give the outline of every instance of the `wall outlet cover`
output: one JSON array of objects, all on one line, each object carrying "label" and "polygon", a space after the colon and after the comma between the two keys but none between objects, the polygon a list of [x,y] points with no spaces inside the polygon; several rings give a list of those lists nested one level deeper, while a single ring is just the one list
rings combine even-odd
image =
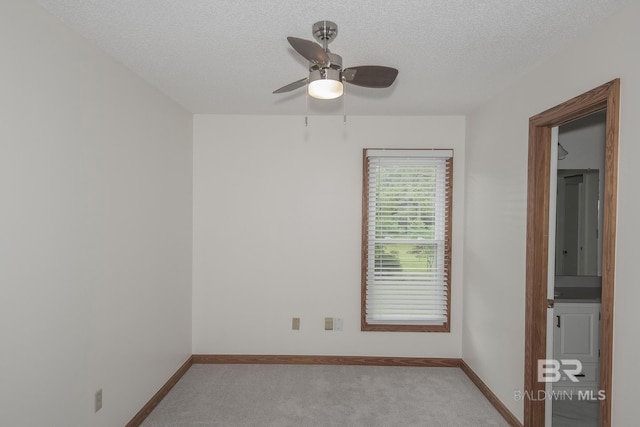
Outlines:
[{"label": "wall outlet cover", "polygon": [[325,330],[333,330],[333,318],[331,317],[325,317]]}]

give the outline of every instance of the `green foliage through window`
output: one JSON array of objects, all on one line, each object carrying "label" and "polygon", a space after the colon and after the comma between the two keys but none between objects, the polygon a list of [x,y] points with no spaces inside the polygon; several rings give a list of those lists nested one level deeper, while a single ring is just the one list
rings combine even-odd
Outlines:
[{"label": "green foliage through window", "polygon": [[363,298],[365,302],[364,324],[366,330],[394,330],[449,331],[449,309],[450,229],[448,222],[451,196],[450,185],[451,150],[367,150],[365,163],[366,201],[366,216],[364,249],[366,268],[363,272]]}]

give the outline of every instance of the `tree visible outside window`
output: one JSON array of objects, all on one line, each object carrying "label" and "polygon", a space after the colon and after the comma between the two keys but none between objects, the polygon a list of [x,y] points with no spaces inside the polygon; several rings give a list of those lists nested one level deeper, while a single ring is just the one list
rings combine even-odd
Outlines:
[{"label": "tree visible outside window", "polygon": [[453,150],[376,150],[365,149],[364,155],[362,277],[362,330],[373,331],[431,331],[448,332],[450,320],[450,285],[452,162]]}]

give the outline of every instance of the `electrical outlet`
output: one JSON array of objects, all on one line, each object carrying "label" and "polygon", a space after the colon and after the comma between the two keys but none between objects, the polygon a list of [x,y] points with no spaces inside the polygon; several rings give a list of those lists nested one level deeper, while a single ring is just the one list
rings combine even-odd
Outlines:
[{"label": "electrical outlet", "polygon": [[325,317],[325,330],[333,330],[333,318],[331,317]]},{"label": "electrical outlet", "polygon": [[334,318],[333,326],[333,330],[338,331],[342,331],[343,329],[343,318]]},{"label": "electrical outlet", "polygon": [[100,389],[95,393],[94,406],[94,412],[98,412],[102,407],[102,389]]},{"label": "electrical outlet", "polygon": [[293,317],[292,320],[292,330],[300,330],[300,318],[298,317]]}]

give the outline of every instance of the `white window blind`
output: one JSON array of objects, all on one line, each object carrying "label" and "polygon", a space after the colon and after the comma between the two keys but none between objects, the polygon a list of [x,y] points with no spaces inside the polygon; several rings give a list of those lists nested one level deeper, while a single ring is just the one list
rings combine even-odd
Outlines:
[{"label": "white window blind", "polygon": [[366,239],[365,320],[368,325],[444,325],[448,323],[450,250],[449,224],[450,190],[450,173],[453,154],[451,150],[366,150]]}]

